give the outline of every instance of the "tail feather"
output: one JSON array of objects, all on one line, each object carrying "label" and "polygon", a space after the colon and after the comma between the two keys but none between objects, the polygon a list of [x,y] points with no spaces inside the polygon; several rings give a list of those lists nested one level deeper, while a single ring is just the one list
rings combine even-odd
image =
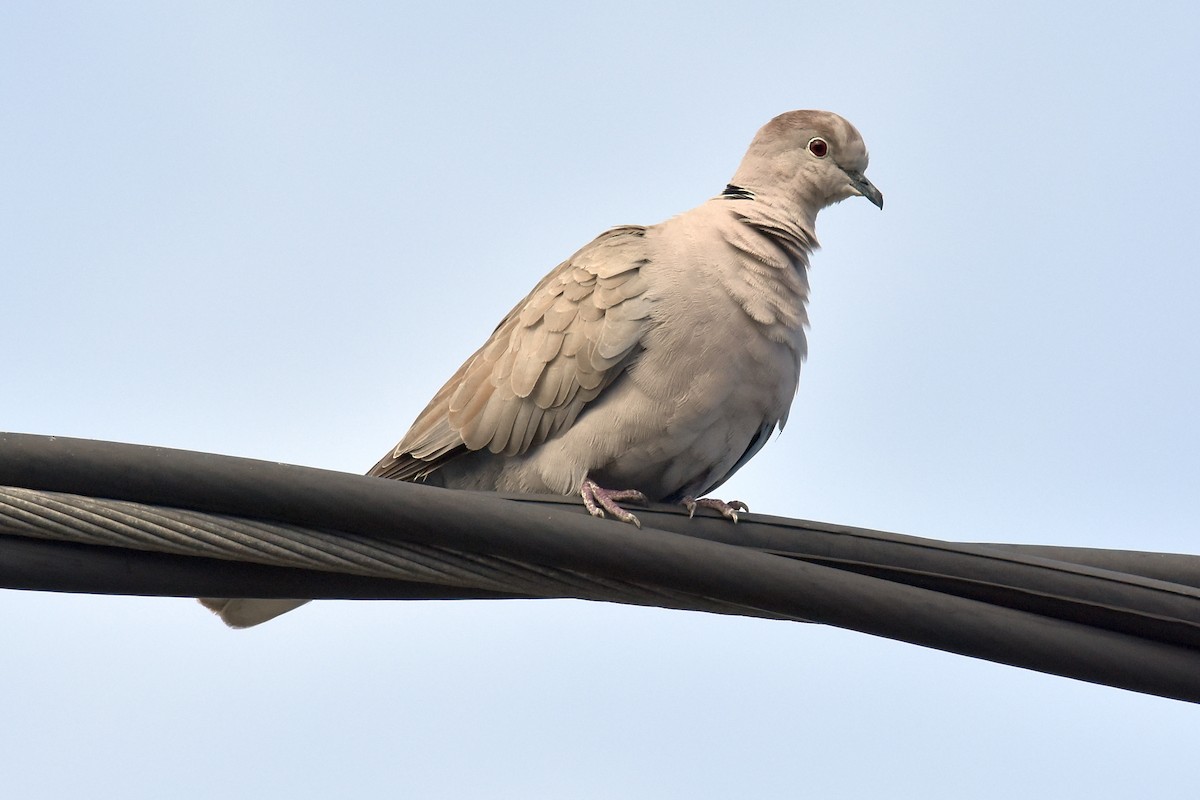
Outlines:
[{"label": "tail feather", "polygon": [[265,622],[301,606],[310,601],[301,599],[250,599],[200,598],[199,602],[214,612],[231,628],[248,628]]}]

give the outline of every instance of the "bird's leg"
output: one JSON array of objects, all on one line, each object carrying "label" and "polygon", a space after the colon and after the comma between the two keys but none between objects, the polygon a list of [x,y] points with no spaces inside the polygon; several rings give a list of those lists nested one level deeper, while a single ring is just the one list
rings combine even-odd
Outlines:
[{"label": "bird's leg", "polygon": [[741,501],[735,500],[727,502],[712,498],[705,498],[697,499],[688,495],[680,502],[689,512],[689,517],[693,517],[697,506],[716,510],[724,517],[738,523],[738,512],[749,512],[748,506]]},{"label": "bird's leg", "polygon": [[601,487],[590,479],[584,479],[580,491],[585,506],[592,516],[603,518],[606,512],[614,518],[623,522],[629,523],[640,529],[641,525],[640,520],[633,514],[625,510],[618,505],[618,501],[631,501],[644,504],[648,502],[647,498],[642,492],[635,490],[608,490]]}]

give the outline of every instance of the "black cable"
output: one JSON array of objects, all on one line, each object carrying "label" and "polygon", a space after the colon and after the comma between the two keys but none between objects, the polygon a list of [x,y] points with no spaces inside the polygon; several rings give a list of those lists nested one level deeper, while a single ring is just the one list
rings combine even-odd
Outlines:
[{"label": "black cable", "polygon": [[[586,576],[601,586],[624,585],[759,615],[811,620],[1004,663],[1163,696],[1200,702],[1200,597],[1196,557],[1097,551],[1045,550],[1013,546],[956,544],[835,526],[751,516],[736,526],[720,519],[693,519],[659,508],[639,512],[644,530],[591,518],[564,500],[512,499],[278,464],[158,448],[4,433],[0,437],[0,484],[264,521],[467,554],[478,561],[524,565],[528,569]],[[212,561],[186,556],[164,558],[128,551],[140,593],[233,596],[482,596],[470,587],[449,591],[385,581],[365,588],[362,578],[219,563],[230,582],[223,584]],[[47,554],[24,538],[21,575],[9,574],[11,536],[0,539],[0,584],[35,588],[36,559]],[[59,565],[56,578],[67,591],[123,591],[119,570],[91,570],[92,583]],[[80,566],[100,549],[71,546]]]}]

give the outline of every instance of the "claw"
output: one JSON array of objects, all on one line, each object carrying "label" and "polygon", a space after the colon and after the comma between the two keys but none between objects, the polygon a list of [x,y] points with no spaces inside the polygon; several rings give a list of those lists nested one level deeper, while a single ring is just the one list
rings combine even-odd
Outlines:
[{"label": "claw", "polygon": [[705,498],[697,499],[688,495],[680,503],[689,511],[689,518],[693,517],[697,507],[709,508],[717,511],[724,517],[731,520],[736,524],[739,518],[738,512],[749,512],[748,506],[741,501],[735,500],[727,502],[712,498]]},{"label": "claw", "polygon": [[608,490],[601,487],[590,479],[585,479],[582,484],[580,494],[587,509],[593,517],[604,518],[607,514],[618,520],[632,524],[640,530],[641,526],[640,520],[632,513],[619,506],[617,501],[630,501],[642,504],[649,502],[642,492],[635,490]]}]

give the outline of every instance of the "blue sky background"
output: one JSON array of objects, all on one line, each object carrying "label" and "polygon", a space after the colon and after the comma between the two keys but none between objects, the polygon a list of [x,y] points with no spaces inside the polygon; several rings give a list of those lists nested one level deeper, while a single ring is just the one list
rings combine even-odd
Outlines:
[{"label": "blue sky background", "polygon": [[[223,2],[191,3],[10,3],[0,25],[1,429],[161,445],[363,472],[397,440],[431,395],[540,276],[607,226],[655,222],[699,203],[723,188],[758,126],[785,109],[830,108],[862,130],[887,210],[853,200],[823,213],[813,271],[811,352],[788,429],[721,491],[765,512],[948,539],[1033,542],[1181,552],[1200,552],[1200,332],[1198,267],[1200,22],[1191,3],[761,3],[453,4]],[[0,592],[0,769],[11,797],[549,797],[1121,797],[1194,793],[1195,706],[1054,678],[830,628],[575,602],[320,603],[248,632],[231,632],[192,601]]]}]

